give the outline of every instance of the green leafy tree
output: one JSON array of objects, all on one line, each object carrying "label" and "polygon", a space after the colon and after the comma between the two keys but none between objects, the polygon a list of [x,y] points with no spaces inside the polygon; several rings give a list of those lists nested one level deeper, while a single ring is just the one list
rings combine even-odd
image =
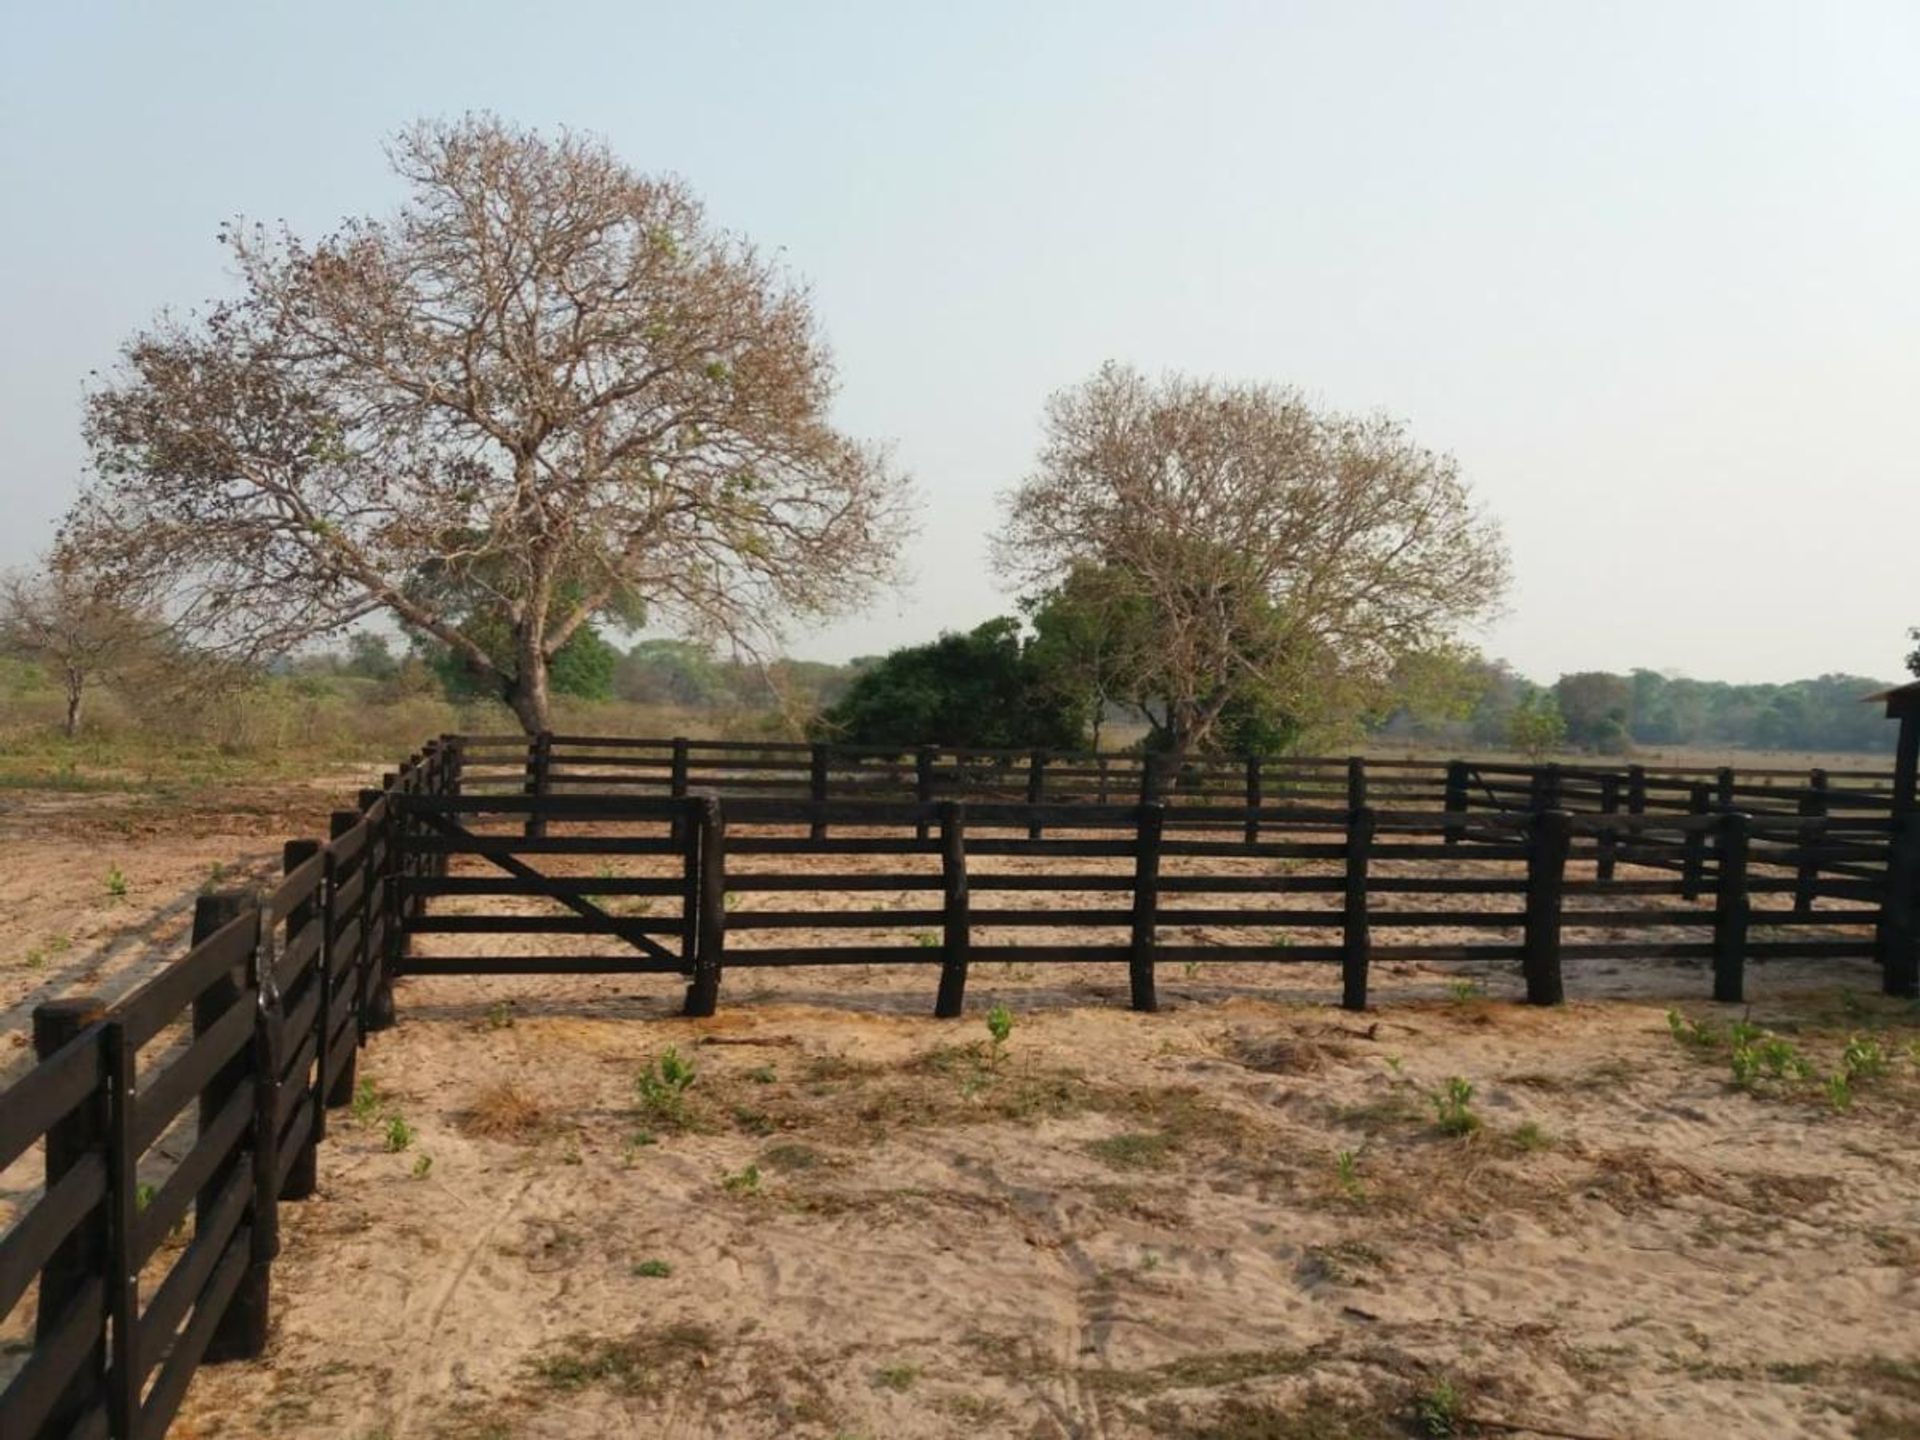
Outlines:
[{"label": "green leafy tree", "polygon": [[1508,741],[1511,746],[1536,761],[1562,746],[1567,738],[1566,725],[1552,691],[1540,690],[1525,698],[1509,718]]},{"label": "green leafy tree", "polygon": [[400,661],[393,653],[386,635],[359,630],[348,637],[345,662],[342,668],[346,674],[379,682],[390,682],[399,674]]},{"label": "green leafy tree", "polygon": [[921,743],[998,748],[1080,748],[1086,744],[1090,717],[1088,700],[1067,694],[1050,680],[1022,636],[1019,620],[1002,616],[963,634],[949,633],[928,644],[897,649],[856,677],[843,697],[822,715],[814,730],[822,737],[896,753]]},{"label": "green leafy tree", "polygon": [[[1301,655],[1312,643],[1288,632],[1277,607],[1257,595],[1234,602],[1238,619],[1229,636],[1241,660],[1203,685],[1184,672],[1165,639],[1181,625],[1169,612],[1165,595],[1123,566],[1074,566],[1065,582],[1029,605],[1036,634],[1031,650],[1049,683],[1093,714],[1097,738],[1099,716],[1111,705],[1131,711],[1148,726],[1146,749],[1170,754],[1202,749],[1228,753],[1282,753],[1297,747],[1312,718],[1351,707],[1336,666],[1302,664]],[[1177,700],[1182,692],[1194,695],[1209,717],[1203,731],[1195,732],[1193,707]],[[1309,702],[1303,695],[1303,678],[1315,677]]]},{"label": "green leafy tree", "polygon": [[1561,676],[1553,688],[1558,709],[1565,723],[1567,738],[1574,744],[1609,753],[1621,753],[1630,747],[1629,725],[1635,688],[1630,678],[1605,672],[1577,672]]}]

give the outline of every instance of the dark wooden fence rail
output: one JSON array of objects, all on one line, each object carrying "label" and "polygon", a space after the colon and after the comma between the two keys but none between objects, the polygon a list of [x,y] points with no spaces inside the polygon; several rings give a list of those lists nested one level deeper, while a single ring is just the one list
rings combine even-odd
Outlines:
[{"label": "dark wooden fence rail", "polygon": [[9,1317],[33,1294],[32,1346],[10,1357],[0,1404],[0,1439],[163,1437],[199,1364],[257,1356],[265,1345],[279,1204],[312,1195],[329,1111],[352,1098],[356,1050],[366,1032],[392,1020],[391,983],[407,917],[399,879],[425,877],[433,860],[402,846],[395,797],[440,792],[457,782],[452,750],[437,740],[349,810],[334,814],[331,839],[288,842],[282,880],[271,890],[202,896],[196,906],[190,951],[113,1005],[83,998],[39,1006],[33,1019],[38,1063],[0,1093],[0,1172],[43,1152],[44,1188],[15,1210],[0,1233],[0,1317]]},{"label": "dark wooden fence rail", "polygon": [[[335,817],[327,841],[290,841],[272,893],[209,895],[197,908],[191,950],[115,1005],[82,999],[41,1006],[34,1019],[38,1063],[0,1094],[0,1171],[43,1155],[44,1185],[0,1229],[0,1317],[34,1297],[33,1345],[7,1357],[0,1437],[162,1437],[200,1363],[259,1354],[265,1339],[279,1205],[311,1194],[330,1111],[352,1098],[357,1047],[393,1019],[397,974],[628,972],[684,976],[688,1013],[712,1013],[730,967],[920,963],[938,967],[936,1013],[961,1014],[970,966],[988,960],[1124,966],[1134,1007],[1155,1008],[1157,966],[1215,960],[1340,965],[1343,1004],[1365,1006],[1373,964],[1391,960],[1512,962],[1534,1003],[1559,1001],[1568,963],[1663,955],[1706,962],[1717,999],[1739,1000],[1751,958],[1878,958],[1887,990],[1915,994],[1920,819],[1890,812],[1884,775],[1660,772],[1651,769],[1247,758],[1168,767],[1128,758],[919,749],[902,759],[849,755],[824,747],[546,737],[533,742],[442,736]],[[413,936],[590,936],[614,953],[412,955]],[[888,890],[926,898],[905,908],[784,908],[781,894],[870,895]],[[636,857],[646,875],[551,873],[554,865]]]}]

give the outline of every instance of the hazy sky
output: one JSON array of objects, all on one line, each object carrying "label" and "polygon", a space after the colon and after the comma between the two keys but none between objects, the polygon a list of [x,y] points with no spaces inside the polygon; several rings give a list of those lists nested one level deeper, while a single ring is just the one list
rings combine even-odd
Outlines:
[{"label": "hazy sky", "polygon": [[216,224],[238,213],[314,232],[396,202],[379,141],[409,119],[486,107],[522,123],[594,130],[640,170],[679,172],[705,196],[715,220],[778,250],[811,285],[843,378],[838,417],[853,432],[891,439],[925,502],[910,588],[792,648],[832,659],[970,625],[1008,608],[985,566],[997,497],[1031,462],[1043,398],[1106,360],[1295,383],[1332,406],[1400,414],[1423,443],[1456,453],[1485,508],[1504,522],[1516,563],[1508,616],[1477,639],[1533,676],[1644,664],[1716,679],[1782,679],[1831,670],[1897,675],[1905,625],[1920,624],[1920,474],[1920,3],[1710,4],[825,4],[93,5],[4,0],[0,66],[0,565],[43,548],[84,464],[76,426],[85,376],[155,311],[227,292]]}]

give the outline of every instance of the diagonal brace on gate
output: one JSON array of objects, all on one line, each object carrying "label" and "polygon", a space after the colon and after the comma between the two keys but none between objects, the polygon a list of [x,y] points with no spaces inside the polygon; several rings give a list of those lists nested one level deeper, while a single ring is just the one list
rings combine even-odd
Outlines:
[{"label": "diagonal brace on gate", "polygon": [[[586,918],[604,922],[615,936],[631,944],[651,958],[669,963],[678,968],[685,968],[683,959],[655,941],[651,936],[616,917],[584,896],[554,892],[546,897],[559,902]],[[410,812],[411,817],[424,822],[448,838],[477,841],[482,838],[451,817],[424,810]],[[513,855],[477,852],[480,856],[519,879],[545,882],[551,878]]]}]

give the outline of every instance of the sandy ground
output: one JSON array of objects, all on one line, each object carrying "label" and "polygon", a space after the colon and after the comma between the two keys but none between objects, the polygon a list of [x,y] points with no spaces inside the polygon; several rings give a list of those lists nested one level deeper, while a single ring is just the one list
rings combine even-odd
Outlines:
[{"label": "sandy ground", "polygon": [[[1128,1013],[1112,980],[979,977],[976,1004],[1008,1003],[1014,1029],[997,1054],[978,1013],[948,1024],[880,1008],[897,977],[882,971],[842,992],[800,974],[701,1023],[673,1018],[670,995],[613,983],[407,982],[401,1024],[366,1050],[367,1101],[328,1144],[321,1197],[287,1209],[276,1340],[267,1363],[202,1373],[180,1433],[199,1436],[1418,1435],[1417,1407],[1453,1393],[1463,1415],[1520,1435],[1875,1435],[1920,1434],[1920,1147],[1913,1142],[1914,1062],[1906,1056],[1840,1113],[1798,1087],[1733,1088],[1724,1054],[1675,1042],[1660,1004],[1579,1001],[1559,1011],[1383,994],[1379,1012],[1355,1017],[1286,996],[1224,996],[1174,982],[1160,1015]],[[1826,1065],[1849,1033],[1876,1034],[1890,1053],[1920,1033],[1914,1011],[1775,974],[1753,1011]],[[695,1072],[678,1106],[644,1099],[635,1079],[672,1048]],[[1474,1134],[1443,1135],[1430,1095],[1456,1075],[1473,1084]]]},{"label": "sandy ground", "polygon": [[282,841],[297,836],[325,837],[330,809],[349,804],[356,785],[375,782],[373,771],[340,771],[301,785],[226,786],[197,793],[140,790],[79,793],[20,790],[0,791],[0,1077],[30,1064],[31,1007],[47,999],[86,993],[115,998],[184,952],[196,897],[204,888],[271,883],[280,873]]},{"label": "sandy ground", "polygon": [[[679,982],[663,979],[412,979],[399,987],[400,1022],[362,1052],[363,1091],[323,1150],[320,1195],[283,1208],[273,1344],[265,1361],[201,1371],[176,1436],[379,1437],[806,1436],[1344,1437],[1461,1434],[1615,1437],[1920,1435],[1920,1141],[1920,1007],[1880,999],[1867,965],[1756,967],[1749,1018],[1792,1044],[1814,1075],[1735,1085],[1725,1027],[1748,1012],[1708,1004],[1698,967],[1613,962],[1569,970],[1570,1005],[1528,1010],[1507,967],[1376,966],[1373,1011],[1340,1013],[1331,966],[1163,966],[1160,1014],[1129,1013],[1121,967],[975,965],[963,1020],[931,1020],[931,966],[730,973],[714,1020],[679,1019]],[[119,819],[56,817],[57,849],[0,837],[8,944],[66,928],[79,958],[134,933],[92,979],[111,983],[154,962],[211,864],[273,863],[280,835],[314,832],[334,798],[317,792],[314,817],[210,813],[177,832],[122,833]],[[1821,1082],[1853,1038],[1885,1062],[1836,1109]],[[111,860],[134,882],[112,902],[78,893]],[[67,975],[6,971],[7,998],[25,1002]],[[1668,1007],[1719,1028],[1704,1044],[1675,1039]],[[1452,1134],[1437,1099],[1457,1077],[1472,1089]],[[1012,1032],[995,1044],[984,1017],[1005,1004]],[[797,896],[747,896],[741,907],[794,908]],[[683,1090],[666,1082],[668,1052],[692,1070]],[[885,892],[840,903],[919,904]]]}]

